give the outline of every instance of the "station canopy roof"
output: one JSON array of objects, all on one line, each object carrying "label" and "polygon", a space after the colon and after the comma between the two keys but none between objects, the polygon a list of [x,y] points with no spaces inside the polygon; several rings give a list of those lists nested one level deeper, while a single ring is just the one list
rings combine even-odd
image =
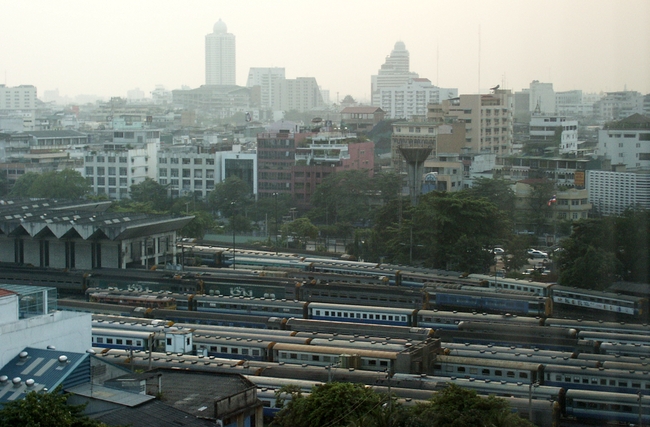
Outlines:
[{"label": "station canopy roof", "polygon": [[64,239],[74,238],[86,240],[109,240],[116,241],[172,231],[179,230],[191,221],[195,217],[191,216],[174,217],[167,215],[155,215],[139,213],[108,212],[111,201],[86,201],[76,202],[49,200],[0,200],[0,235],[11,236],[29,236],[36,238],[54,237],[58,239]]}]

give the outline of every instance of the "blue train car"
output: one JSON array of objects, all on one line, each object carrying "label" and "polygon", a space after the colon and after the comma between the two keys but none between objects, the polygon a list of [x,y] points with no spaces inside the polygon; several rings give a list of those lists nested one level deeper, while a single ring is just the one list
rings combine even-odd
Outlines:
[{"label": "blue train car", "polygon": [[310,303],[308,307],[308,319],[347,322],[400,326],[414,326],[414,321],[417,310],[385,307],[318,303]]}]

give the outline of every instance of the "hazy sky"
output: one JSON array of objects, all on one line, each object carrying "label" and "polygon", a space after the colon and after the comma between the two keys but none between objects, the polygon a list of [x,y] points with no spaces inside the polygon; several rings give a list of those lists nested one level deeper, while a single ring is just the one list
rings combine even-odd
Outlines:
[{"label": "hazy sky", "polygon": [[237,85],[245,85],[249,67],[284,67],[288,78],[315,76],[321,87],[330,91],[332,102],[349,94],[360,100],[370,98],[370,81],[398,40],[403,41],[410,53],[411,70],[442,87],[458,88],[460,93],[477,93],[497,84],[516,91],[527,87],[532,80],[553,83],[556,91],[579,89],[588,92],[628,90],[650,93],[650,0],[452,0],[226,0],[106,0],[0,0],[0,81],[10,86],[34,84],[40,98],[46,90],[59,89],[60,95],[95,94],[105,96],[126,96],[126,91],[138,87],[147,94],[159,83],[172,90],[185,85],[194,88],[205,83],[205,34],[212,32],[213,24],[221,18],[236,37]]}]

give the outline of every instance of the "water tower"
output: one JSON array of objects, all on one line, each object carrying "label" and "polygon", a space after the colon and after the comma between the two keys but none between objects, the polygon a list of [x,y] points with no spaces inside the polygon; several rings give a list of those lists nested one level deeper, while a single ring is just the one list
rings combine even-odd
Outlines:
[{"label": "water tower", "polygon": [[416,206],[421,192],[423,169],[423,165],[433,149],[430,147],[398,147],[400,152],[406,161],[407,165],[408,181],[409,191],[412,206]]}]

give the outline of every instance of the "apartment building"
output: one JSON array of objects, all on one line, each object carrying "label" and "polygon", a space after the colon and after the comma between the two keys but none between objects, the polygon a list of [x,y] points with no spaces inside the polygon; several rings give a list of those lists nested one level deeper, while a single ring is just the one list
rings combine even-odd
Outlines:
[{"label": "apartment building", "polygon": [[385,62],[378,71],[378,74],[371,76],[371,104],[374,106],[381,106],[381,90],[383,89],[400,87],[408,83],[410,79],[419,78],[418,74],[410,71],[410,60],[409,53],[402,41],[395,42],[394,48],[386,58]]},{"label": "apartment building", "polygon": [[0,111],[4,110],[13,111],[19,110],[24,111],[35,110],[37,101],[37,90],[35,86],[31,85],[22,85],[15,87],[8,87],[4,84],[0,84]]},{"label": "apartment building", "polygon": [[453,121],[465,123],[465,141],[463,149],[470,152],[479,153],[493,153],[503,155],[511,154],[513,139],[513,96],[510,90],[498,89],[491,94],[461,95],[457,98],[444,100],[438,104],[432,104],[428,105],[427,120],[432,122],[443,123]]},{"label": "apartment building", "polygon": [[544,147],[558,148],[559,154],[572,154],[577,155],[579,142],[578,139],[578,120],[569,120],[564,116],[553,116],[533,114],[530,121],[529,135],[530,139],[529,143],[533,144],[537,143]]},{"label": "apartment building", "polygon": [[444,89],[433,85],[429,79],[423,78],[411,78],[406,84],[394,87],[390,87],[380,88],[380,107],[390,119],[404,119],[408,120],[415,116],[426,117],[428,104],[438,104],[443,99],[455,98],[459,95],[457,89]]},{"label": "apartment building", "polygon": [[609,123],[602,129],[598,132],[597,154],[605,157],[611,160],[612,165],[624,165],[627,169],[640,170],[650,170],[650,117],[638,114],[634,114],[616,122]]},{"label": "apartment building", "polygon": [[236,85],[236,53],[235,36],[227,32],[227,25],[220,19],[213,27],[213,32],[205,36],[205,63],[206,85]]},{"label": "apartment building", "polygon": [[591,170],[587,172],[587,188],[589,201],[594,207],[597,213],[604,215],[620,215],[627,209],[641,207],[639,208],[650,209],[650,174],[646,171],[642,173],[638,172],[620,172],[596,170]]}]

